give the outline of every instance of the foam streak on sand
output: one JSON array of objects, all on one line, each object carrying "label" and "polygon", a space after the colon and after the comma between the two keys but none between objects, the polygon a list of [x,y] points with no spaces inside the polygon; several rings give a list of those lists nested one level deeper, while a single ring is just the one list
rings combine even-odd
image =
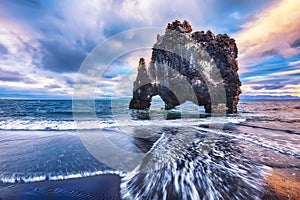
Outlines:
[{"label": "foam streak on sand", "polygon": [[[187,150],[180,155],[176,154],[180,144],[180,138],[177,145],[170,145],[170,140],[174,139],[174,133],[170,133],[167,129],[166,131],[151,150],[153,154],[163,154],[159,156],[153,156],[151,160],[147,160],[147,172],[140,172],[141,165],[134,171],[125,175],[121,180],[121,196],[125,199],[139,199],[143,198],[152,199],[209,199],[222,198],[229,199],[234,194],[237,199],[261,199],[262,193],[264,186],[262,180],[269,168],[253,164],[248,160],[243,159],[243,163],[237,163],[239,158],[234,155],[230,146],[225,147],[225,151],[221,145],[228,145],[230,141],[222,139],[219,143],[214,146],[211,152],[205,155],[201,152],[205,137],[198,136]],[[165,151],[161,152],[160,146],[164,146]],[[234,178],[236,184],[231,185]],[[256,183],[261,181],[261,185]],[[203,136],[204,133],[199,133]],[[140,164],[145,166],[145,163]]]},{"label": "foam streak on sand", "polygon": [[12,176],[5,175],[1,175],[0,180],[1,183],[27,183],[44,181],[51,180],[49,181],[65,180],[77,178],[89,177],[93,176],[104,175],[115,175],[124,176],[124,172],[114,171],[97,171],[93,172],[84,172],[75,174],[58,175],[54,176],[48,175],[43,175],[37,176],[26,174],[15,174]]},{"label": "foam streak on sand", "polygon": [[224,136],[236,138],[242,140],[246,140],[244,141],[250,142],[263,147],[271,149],[280,153],[285,154],[291,156],[293,156],[297,158],[300,158],[300,154],[291,152],[283,149],[278,148],[274,146],[267,144],[263,142],[261,142],[252,138],[246,137],[240,134],[234,134],[223,132],[219,131],[221,130],[216,130],[199,127],[196,127],[196,129],[207,132],[216,134],[220,136]]}]

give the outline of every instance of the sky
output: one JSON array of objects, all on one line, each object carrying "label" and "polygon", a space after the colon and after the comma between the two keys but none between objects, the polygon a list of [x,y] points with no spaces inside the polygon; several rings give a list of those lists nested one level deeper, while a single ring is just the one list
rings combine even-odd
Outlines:
[{"label": "sky", "polygon": [[[92,90],[96,98],[110,97],[119,92],[119,88],[127,89],[122,96],[131,95],[132,85],[137,68],[139,58],[144,56],[149,63],[150,48],[138,49],[138,45],[144,47],[156,41],[150,33],[134,39],[131,52],[124,55],[115,56],[108,66],[103,66],[99,58],[107,58],[116,53],[116,49],[126,49],[124,43],[112,39],[118,34],[131,30],[139,30],[151,27],[163,30],[168,23],[177,19],[181,21],[188,19],[194,30],[212,30],[215,34],[226,33],[236,40],[239,51],[238,60],[243,96],[289,96],[300,97],[300,0],[192,0],[188,1],[180,0],[166,0],[162,1],[150,0],[91,0],[87,1],[71,0],[54,1],[50,0],[0,0],[0,98],[72,98],[78,84],[85,90]],[[104,45],[106,41],[110,42],[98,57],[99,62],[92,73],[91,77],[77,76],[84,62],[99,46]]]}]

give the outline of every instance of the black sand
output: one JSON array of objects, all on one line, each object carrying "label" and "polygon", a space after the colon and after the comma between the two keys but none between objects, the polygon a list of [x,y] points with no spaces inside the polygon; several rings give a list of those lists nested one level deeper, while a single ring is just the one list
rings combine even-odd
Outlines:
[{"label": "black sand", "polygon": [[56,181],[45,181],[29,183],[1,184],[0,189],[0,200],[34,200],[69,199],[90,199],[94,200],[107,199],[120,199],[120,177],[117,175],[100,175],[98,176],[72,179]]}]

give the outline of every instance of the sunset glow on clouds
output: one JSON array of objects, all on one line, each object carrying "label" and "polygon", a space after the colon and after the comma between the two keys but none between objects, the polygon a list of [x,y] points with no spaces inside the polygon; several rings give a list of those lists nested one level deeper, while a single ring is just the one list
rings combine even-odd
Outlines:
[{"label": "sunset glow on clouds", "polygon": [[[68,0],[58,1],[0,0],[0,98],[72,98],[78,70],[85,57],[99,44],[117,33],[135,28],[156,27],[164,28],[167,23],[176,19],[182,20],[187,19],[191,24],[194,30],[211,30],[216,33],[226,33],[235,38],[239,49],[239,57],[240,77],[243,84],[242,88],[244,96],[263,95],[284,96],[282,95],[300,96],[300,4],[298,0],[237,1],[239,0],[223,1],[219,0],[205,1],[193,0],[189,1],[175,0],[157,1],[151,0],[140,1],[134,0],[94,0],[85,2]],[[80,80],[83,88],[89,88],[89,81],[102,82],[96,92],[97,97],[108,97],[114,94],[125,74],[129,72],[131,77],[136,71],[138,59],[144,53],[140,52],[121,57],[115,61],[110,69],[101,80],[94,77],[87,77]],[[132,86],[128,81],[121,86],[127,88],[130,96]],[[111,44],[122,48],[122,43]],[[149,63],[149,52],[144,52]],[[138,42],[143,43],[141,38]]]},{"label": "sunset glow on clouds", "polygon": [[[287,1],[282,1],[273,5],[265,11],[257,15],[255,19],[243,25],[244,29],[236,34],[237,40],[238,45],[241,52],[240,59],[246,64],[251,64],[256,63],[258,59],[264,56],[274,56],[274,54],[277,54],[287,58],[294,56],[300,53],[300,28],[300,21],[297,19],[300,19],[300,2],[296,0],[285,0]],[[299,44],[292,45],[298,40]]]},{"label": "sunset glow on clouds", "polygon": [[[288,0],[274,3],[265,10],[257,15],[254,19],[246,23],[243,27],[243,29],[235,34],[240,52],[239,59],[241,78],[244,79],[244,85],[243,87],[244,93],[271,95],[287,95],[300,96],[300,60],[299,62],[300,54],[300,2],[296,0]],[[262,79],[255,78],[257,75],[262,76]]]}]

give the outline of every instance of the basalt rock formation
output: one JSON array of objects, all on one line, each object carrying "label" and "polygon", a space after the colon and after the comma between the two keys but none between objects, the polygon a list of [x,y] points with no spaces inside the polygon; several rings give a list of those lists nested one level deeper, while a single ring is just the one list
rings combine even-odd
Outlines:
[{"label": "basalt rock formation", "polygon": [[192,33],[192,28],[187,21],[182,22],[176,21],[168,24],[164,35],[157,35],[157,40],[152,49],[152,55],[150,63],[146,64],[145,58],[140,58],[137,77],[134,83],[133,97],[130,103],[129,107],[133,109],[149,109],[151,105],[152,97],[159,94],[165,104],[165,109],[172,109],[181,104],[187,101],[191,101],[200,106],[204,106],[207,113],[213,112],[220,108],[229,113],[236,113],[239,99],[240,89],[241,83],[239,79],[237,59],[238,50],[234,39],[225,34],[214,35],[211,31],[197,31]]}]

